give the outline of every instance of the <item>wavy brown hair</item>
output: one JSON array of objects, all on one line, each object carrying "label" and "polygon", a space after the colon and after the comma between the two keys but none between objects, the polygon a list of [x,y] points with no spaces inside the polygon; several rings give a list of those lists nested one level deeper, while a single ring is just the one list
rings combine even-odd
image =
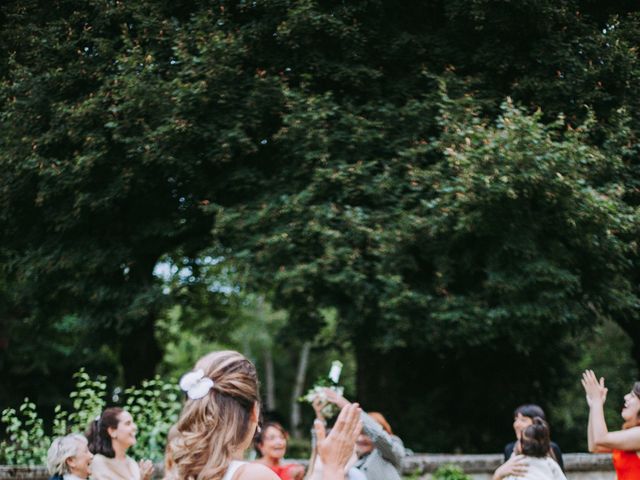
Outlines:
[{"label": "wavy brown hair", "polygon": [[187,398],[176,426],[176,432],[169,449],[176,469],[177,477],[183,480],[220,480],[224,475],[232,459],[232,455],[252,438],[253,432],[248,431],[252,427],[251,417],[254,406],[259,400],[259,387],[255,366],[242,355],[234,351],[222,351],[211,353],[203,357],[196,363],[194,370],[203,369],[205,376],[213,380],[214,385],[205,397],[193,400]]}]

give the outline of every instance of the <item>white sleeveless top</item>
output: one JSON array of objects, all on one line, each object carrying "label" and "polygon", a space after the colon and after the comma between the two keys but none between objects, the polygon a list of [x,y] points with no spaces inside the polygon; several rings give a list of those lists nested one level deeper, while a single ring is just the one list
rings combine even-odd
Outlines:
[{"label": "white sleeveless top", "polygon": [[231,480],[236,472],[240,467],[244,465],[249,462],[239,461],[233,460],[229,465],[229,466],[222,480]]}]

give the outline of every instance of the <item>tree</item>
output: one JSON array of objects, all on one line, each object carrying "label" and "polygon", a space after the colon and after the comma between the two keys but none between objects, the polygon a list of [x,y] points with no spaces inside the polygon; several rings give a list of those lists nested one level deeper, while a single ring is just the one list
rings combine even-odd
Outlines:
[{"label": "tree", "polygon": [[[0,202],[2,282],[14,290],[4,324],[31,321],[38,325],[70,315],[94,326],[97,342],[113,344],[130,383],[152,372],[160,356],[153,325],[167,306],[153,271],[160,258],[194,259],[211,246],[250,266],[251,284],[259,293],[272,292],[276,308],[288,310],[293,335],[310,339],[324,326],[323,307],[336,309],[339,334],[352,342],[358,361],[359,397],[392,413],[402,411],[406,433],[426,419],[414,399],[433,393],[424,410],[448,425],[457,414],[451,401],[467,380],[476,388],[484,387],[469,364],[493,369],[492,382],[512,363],[538,377],[515,388],[502,406],[538,387],[545,396],[561,388],[564,357],[555,359],[552,348],[565,347],[572,329],[589,328],[598,315],[615,319],[640,344],[637,313],[637,204],[638,59],[634,49],[638,31],[636,7],[627,3],[582,5],[575,1],[486,2],[405,2],[402,8],[386,0],[334,2],[268,0],[255,2],[87,2],[11,0],[0,9],[8,27],[1,32],[0,85]],[[421,383],[421,362],[442,373],[443,389],[399,387]],[[543,350],[550,370],[537,372],[532,353]],[[472,445],[464,432],[456,432],[445,446]],[[413,410],[378,393],[397,389]],[[402,358],[414,363],[404,377],[392,369]],[[509,95],[527,111],[500,106]],[[553,124],[560,113],[577,134]],[[445,77],[451,99],[441,94],[438,78]],[[520,334],[535,329],[535,343],[522,341]],[[596,125],[580,128],[593,111]],[[437,447],[435,438],[419,441]],[[627,138],[616,134],[622,124]]]},{"label": "tree", "polygon": [[[501,395],[505,409],[536,390],[550,399],[562,384],[565,359],[571,354],[568,339],[572,331],[593,326],[597,317],[631,313],[637,301],[629,277],[628,256],[634,249],[625,239],[637,226],[631,210],[623,203],[617,172],[624,166],[618,157],[607,157],[586,142],[588,127],[566,130],[562,121],[547,126],[541,121],[542,113],[528,115],[507,103],[496,123],[482,119],[472,100],[440,99],[439,136],[426,136],[433,128],[425,114],[436,104],[430,97],[399,108],[339,106],[331,97],[291,97],[289,113],[276,143],[295,165],[314,164],[313,176],[297,184],[301,169],[281,172],[279,203],[258,200],[235,211],[231,207],[220,213],[216,233],[235,245],[245,245],[256,282],[263,282],[275,270],[275,304],[288,307],[300,332],[311,327],[308,318],[322,306],[335,306],[339,312],[339,330],[353,342],[358,361],[358,395],[362,402],[396,416],[407,432],[411,425],[425,425],[443,399],[464,388],[463,378],[482,390],[483,382],[502,381],[520,371],[528,373],[531,384]],[[435,448],[473,447],[469,430],[442,440]],[[406,414],[420,392],[427,397],[441,391],[416,418]],[[435,384],[424,384],[420,364],[442,372]],[[449,421],[456,415],[449,410],[441,417]],[[400,394],[380,397],[379,389]],[[566,357],[557,355],[558,348],[567,350]],[[488,366],[494,373],[484,380]],[[439,430],[453,426],[444,422]]]},{"label": "tree", "polygon": [[[251,154],[258,148],[265,109],[256,103],[271,95],[271,84],[254,75],[244,75],[239,65],[244,47],[219,25],[215,12],[194,5],[196,15],[179,5],[168,6],[161,2],[146,2],[133,5],[106,1],[86,2],[59,1],[52,5],[17,1],[3,4],[2,13],[11,22],[1,38],[5,47],[0,70],[3,180],[0,189],[3,230],[1,255],[7,283],[19,287],[15,301],[19,315],[10,322],[44,322],[72,314],[91,324],[96,344],[107,343],[118,353],[127,384],[151,377],[162,352],[154,337],[154,324],[164,307],[158,281],[154,280],[153,269],[165,253],[193,257],[211,242],[212,213],[203,208],[218,196],[233,196],[229,189],[220,189],[237,170],[220,173],[229,160]],[[245,107],[234,120],[239,103]]]}]

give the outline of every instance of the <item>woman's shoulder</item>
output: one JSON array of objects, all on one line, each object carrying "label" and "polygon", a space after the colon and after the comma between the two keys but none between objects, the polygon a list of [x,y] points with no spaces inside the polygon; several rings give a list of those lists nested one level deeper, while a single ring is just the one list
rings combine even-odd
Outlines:
[{"label": "woman's shoulder", "polygon": [[279,480],[279,478],[270,468],[263,464],[255,462],[245,464],[238,470],[238,474],[233,480]]},{"label": "woman's shoulder", "polygon": [[103,465],[107,463],[110,459],[107,457],[99,453],[95,453],[93,457],[92,462],[91,461],[92,466],[99,465]]}]

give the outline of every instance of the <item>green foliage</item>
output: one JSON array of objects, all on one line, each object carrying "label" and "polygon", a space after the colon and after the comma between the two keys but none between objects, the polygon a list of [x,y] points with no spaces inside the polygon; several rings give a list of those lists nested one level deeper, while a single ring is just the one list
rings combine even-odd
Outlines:
[{"label": "green foliage", "polygon": [[131,413],[138,428],[137,442],[133,449],[133,454],[140,458],[147,458],[157,462],[161,461],[164,457],[164,450],[166,442],[166,437],[171,426],[177,421],[182,406],[179,386],[174,382],[167,382],[157,377],[152,380],[144,381],[140,387],[131,387],[124,391],[125,402],[122,407]]},{"label": "green foliage", "polygon": [[[278,141],[291,162],[304,168],[279,172],[279,196],[267,203],[266,199],[220,210],[216,233],[243,247],[236,260],[251,262],[251,281],[274,285],[274,302],[291,310],[289,328],[309,337],[323,327],[322,307],[336,307],[339,333],[354,344],[360,369],[359,399],[363,405],[389,413],[422,449],[472,449],[479,444],[467,432],[453,428],[457,410],[512,409],[526,398],[542,398],[551,404],[564,383],[567,360],[576,348],[569,339],[575,330],[593,328],[598,318],[632,316],[638,300],[630,275],[636,244],[629,239],[638,226],[636,213],[625,204],[618,173],[624,166],[619,156],[606,155],[586,141],[592,124],[567,128],[561,120],[546,125],[540,112],[528,113],[506,101],[497,120],[486,119],[477,100],[467,96],[452,98],[436,84],[431,94],[394,108],[383,102],[361,106],[341,102],[331,95],[315,96],[290,92],[290,110]],[[456,392],[474,390],[501,391],[499,379],[522,377],[529,379],[481,406],[472,397],[459,399]],[[398,365],[413,361],[426,366],[434,385],[424,385],[419,374],[407,372],[396,382]],[[449,438],[424,436],[412,415],[443,423],[433,431],[451,431]],[[393,399],[405,396],[421,400],[414,410],[400,405]],[[394,395],[387,400],[378,394],[380,377]],[[498,435],[481,442],[499,448]],[[456,397],[457,409],[449,409],[444,399]],[[490,422],[483,412],[480,423]],[[387,351],[392,357],[378,359]]]},{"label": "green foliage", "polygon": [[[105,377],[99,376],[93,379],[82,369],[73,375],[76,380],[76,389],[69,396],[73,402],[73,409],[68,416],[68,426],[72,426],[86,428],[102,411],[106,407],[107,387]],[[63,413],[61,409],[58,414],[55,419],[63,418]]]},{"label": "green foliage", "polygon": [[463,472],[461,468],[454,465],[445,465],[438,468],[433,474],[433,480],[470,480],[471,477]]},{"label": "green foliage", "polygon": [[[399,417],[399,431],[424,448],[497,448],[500,431],[486,407],[508,412],[526,396],[553,401],[567,385],[566,368],[576,353],[575,338],[610,317],[634,340],[636,365],[640,360],[638,225],[639,186],[640,68],[636,47],[640,26],[637,8],[621,3],[535,0],[525,2],[451,1],[392,1],[120,2],[30,2],[7,0],[0,8],[5,24],[0,37],[0,225],[0,367],[14,389],[1,388],[10,405],[53,370],[58,380],[77,368],[73,361],[96,352],[131,385],[150,377],[161,360],[158,338],[173,336],[163,370],[179,371],[208,346],[232,344],[237,308],[197,279],[207,270],[195,261],[214,251],[246,274],[246,285],[286,315],[276,337],[282,363],[292,363],[295,341],[314,339],[328,324],[324,311],[335,311],[334,343],[356,357],[359,401]],[[153,270],[164,259],[175,265],[189,264],[194,281],[167,294]],[[484,406],[464,398],[456,409],[450,406],[466,391],[492,391]],[[460,411],[480,411],[469,429],[451,429]],[[451,435],[425,438],[418,429],[432,419]],[[246,344],[253,358],[274,339],[256,335]],[[280,320],[252,319],[246,325],[276,326]],[[199,331],[216,331],[220,338],[199,338]],[[473,430],[487,433],[482,443],[468,434]],[[499,387],[504,378],[514,379],[505,394]],[[440,80],[445,79],[450,93],[443,95]],[[55,395],[60,382],[46,385]],[[397,368],[414,362],[423,368]]]},{"label": "green foliage", "polygon": [[300,439],[289,438],[287,442],[287,449],[286,454],[287,458],[298,459],[306,459],[310,458],[312,452],[311,447],[311,443],[308,438]]},{"label": "green foliage", "polygon": [[50,444],[49,437],[45,435],[42,419],[38,415],[36,411],[36,405],[28,399],[25,399],[18,412],[11,408],[3,410],[1,419],[4,424],[7,438],[0,443],[0,463],[10,465],[40,465],[45,463],[47,450]]},{"label": "green foliage", "polygon": [[[0,464],[13,465],[44,465],[46,461],[46,454],[53,438],[73,432],[84,432],[88,426],[102,411],[108,403],[106,384],[104,377],[91,378],[83,369],[75,374],[76,388],[70,395],[73,401],[73,411],[65,412],[60,406],[56,406],[51,435],[46,433],[43,420],[37,413],[35,403],[26,399],[17,411],[9,407],[2,412],[1,422],[5,425],[5,437],[0,443]],[[140,458],[147,458],[157,462],[163,458],[165,441],[169,428],[177,419],[181,406],[178,386],[173,382],[166,382],[157,378],[145,382],[139,387],[128,388],[124,393],[125,400],[122,406],[131,413],[138,428],[137,443],[132,450],[133,455]]]}]

